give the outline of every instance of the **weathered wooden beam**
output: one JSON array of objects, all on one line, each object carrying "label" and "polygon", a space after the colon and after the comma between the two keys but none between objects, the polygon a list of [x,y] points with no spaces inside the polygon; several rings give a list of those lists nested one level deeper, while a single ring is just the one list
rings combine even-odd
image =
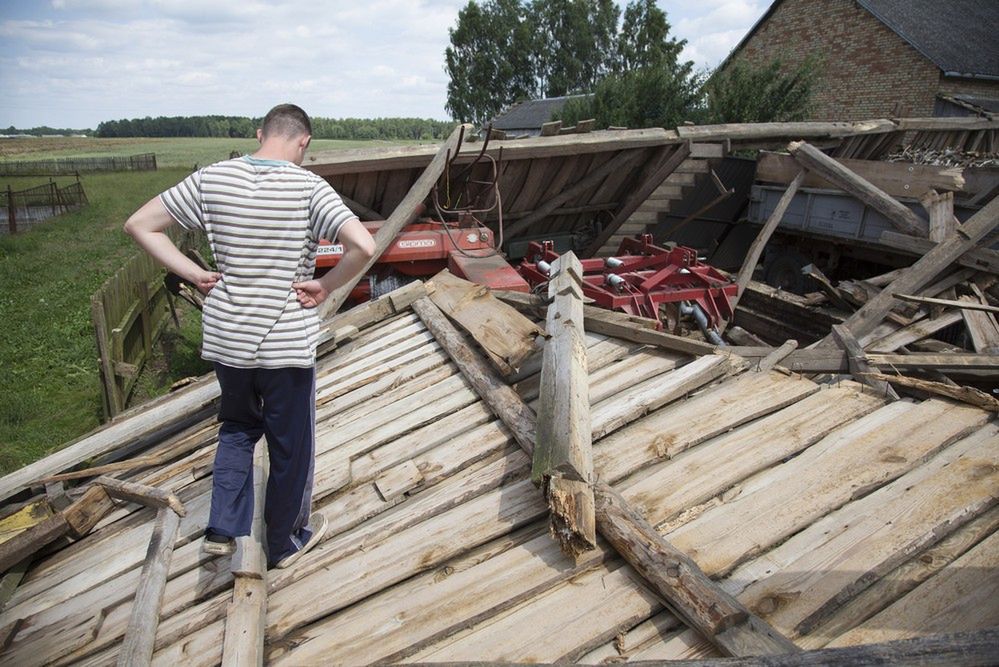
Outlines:
[{"label": "weathered wooden beam", "polygon": [[163,595],[180,523],[180,517],[171,507],[161,507],[158,512],[155,527],[149,543],[145,562],[140,575],[139,586],[132,604],[131,616],[119,654],[117,664],[122,667],[151,664]]},{"label": "weathered wooden beam", "polygon": [[403,227],[411,222],[445,169],[449,160],[458,153],[465,133],[473,130],[472,126],[468,124],[458,126],[439,149],[433,159],[416,182],[375,235],[375,251],[362,270],[356,276],[329,295],[320,307],[319,316],[321,320],[325,320],[338,310],[362,276],[374,265]]},{"label": "weathered wooden beam", "polygon": [[0,573],[8,570],[56,539],[66,534],[69,530],[69,526],[63,514],[59,513],[31,527],[0,544]]},{"label": "weathered wooden beam", "polygon": [[956,386],[939,382],[899,375],[891,375],[879,372],[869,371],[866,376],[875,380],[886,382],[899,386],[953,399],[993,412],[999,413],[999,400],[980,390],[966,386]]},{"label": "weathered wooden beam", "polygon": [[738,288],[738,292],[732,303],[732,310],[734,311],[753,274],[766,245],[782,219],[805,177],[805,171],[799,170],[798,174],[793,179],[751,245],[737,275],[736,281]]},{"label": "weathered wooden beam", "polygon": [[804,142],[792,142],[788,147],[788,152],[805,168],[820,175],[826,180],[883,214],[898,229],[908,234],[925,237],[928,230],[928,224],[920,218],[911,210],[877,187],[812,146]]},{"label": "weathered wooden beam", "polygon": [[954,215],[954,197],[953,192],[938,193],[931,188],[920,197],[920,201],[929,216],[929,240],[935,243],[943,241],[947,236],[955,231],[959,223]]},{"label": "weathered wooden beam", "polygon": [[[604,502],[596,511],[596,529],[610,541],[628,545],[622,554],[664,599],[713,641],[719,641],[714,631],[724,627],[731,640],[722,639],[718,647],[725,651],[751,650],[756,655],[794,650],[794,645],[767,627],[763,621],[748,613],[745,619],[724,611],[732,601],[688,559],[676,578],[659,569],[665,554],[676,554],[675,550],[648,524],[620,512],[612,513]],[[415,310],[476,391],[513,434],[515,439],[528,455],[534,455],[537,427],[535,415],[513,390],[506,386],[491,367],[473,350],[463,343],[460,334],[428,298],[413,304]],[[614,491],[603,482],[596,481],[593,488],[605,498],[613,499]],[[681,592],[674,586],[695,585],[699,587],[697,591],[685,589]],[[502,401],[487,399],[500,394],[504,395]],[[702,628],[696,625],[703,618],[709,621]],[[700,598],[701,593],[712,596],[707,601]],[[627,507],[621,499],[617,507]]]},{"label": "weathered wooden beam", "polygon": [[897,299],[914,303],[921,303],[939,306],[999,313],[999,307],[997,307],[975,301],[955,300],[926,297],[896,293],[894,295]]},{"label": "weathered wooden beam", "polygon": [[[961,191],[966,186],[962,167],[946,167],[854,159],[832,158],[837,162],[893,197],[921,197],[930,190]],[[793,179],[801,167],[790,155],[764,151],[757,157],[756,180],[770,183],[787,184]],[[808,174],[801,187],[830,188],[831,184],[817,174]]]},{"label": "weathered wooden beam", "polygon": [[[999,372],[999,355],[990,355],[955,353],[939,353],[895,354],[867,352],[865,355],[869,364],[877,368],[905,370],[915,370],[930,369],[945,372],[954,372],[978,370]],[[814,348],[796,350],[786,357],[782,365],[795,373],[847,373],[849,369],[846,353],[839,348]],[[742,358],[752,364],[765,357],[774,350],[770,347],[732,346],[724,350]]]},{"label": "weathered wooden beam", "polygon": [[633,342],[649,345],[654,345],[670,351],[699,356],[714,353],[717,349],[715,345],[702,341],[669,334],[636,324],[620,314],[593,306],[584,306],[584,326],[586,330],[616,337]]},{"label": "weathered wooden beam", "polygon": [[759,123],[737,123],[697,126],[682,126],[677,128],[677,133],[681,139],[696,141],[716,141],[721,140],[742,141],[806,139],[820,139],[886,133],[897,129],[895,123],[886,118],[851,122],[781,122]]},{"label": "weathered wooden beam", "polygon": [[[917,256],[925,255],[933,249],[936,244],[928,239],[916,237],[890,231],[884,231],[879,238],[879,243],[901,252]],[[987,248],[977,247],[971,247],[955,259],[955,263],[968,268],[980,271],[985,271],[995,274],[999,274],[999,252]]]},{"label": "weathered wooden beam", "polygon": [[124,481],[101,475],[94,483],[103,487],[110,496],[117,499],[140,504],[148,507],[169,508],[182,517],[186,516],[186,510],[183,504],[176,495],[169,491],[137,483]]},{"label": "weathered wooden beam", "polygon": [[596,533],[593,490],[593,468],[587,362],[583,323],[582,265],[571,250],[553,262],[548,288],[549,303],[545,325],[549,336],[543,351],[535,448],[533,453],[532,480],[542,489],[550,508],[550,530],[564,552],[574,558],[596,546]]},{"label": "weathered wooden beam", "polygon": [[762,358],[754,369],[759,372],[765,372],[771,370],[793,352],[798,348],[798,341],[793,339],[789,339],[780,346]]},{"label": "weathered wooden beam", "polygon": [[663,148],[654,166],[641,181],[638,186],[630,193],[620,209],[600,233],[582,253],[586,257],[594,256],[624,223],[649,197],[653,192],[690,154],[690,146],[688,142],[674,148]]},{"label": "weathered wooden beam", "polygon": [[[909,294],[917,292],[943,270],[980,241],[999,224],[999,196],[968,220],[943,242],[937,245],[846,320],[845,324],[857,338],[862,338],[877,326],[896,302],[894,295],[898,293]],[[820,345],[829,346],[833,344],[827,337]]]},{"label": "weathered wooden beam", "polygon": [[875,379],[871,375],[871,367],[867,360],[863,349],[857,340],[844,325],[833,325],[832,334],[841,348],[846,352],[850,373],[861,382],[871,387],[877,392],[893,399],[898,401],[899,397],[890,385],[882,380]]},{"label": "weathered wooden beam", "polygon": [[505,238],[510,238],[526,230],[532,225],[550,215],[568,201],[572,200],[580,194],[594,189],[608,176],[619,171],[632,168],[643,153],[638,150],[625,150],[612,157],[600,166],[546,201],[531,214],[520,219],[505,228],[504,234]]}]

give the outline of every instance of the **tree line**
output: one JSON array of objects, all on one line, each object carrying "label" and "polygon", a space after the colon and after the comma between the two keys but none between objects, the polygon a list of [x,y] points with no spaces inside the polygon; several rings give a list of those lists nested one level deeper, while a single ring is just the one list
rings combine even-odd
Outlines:
[{"label": "tree line", "polygon": [[[209,115],[205,116],[152,117],[106,121],[99,124],[96,131],[97,137],[204,137],[253,138],[263,119],[238,116]],[[357,140],[388,139],[432,140],[446,137],[454,127],[453,122],[415,118],[378,118],[372,119],[311,117],[313,137],[319,139],[353,139]]]},{"label": "tree line", "polygon": [[667,16],[654,0],[631,0],[622,11],[613,0],[471,0],[459,13],[456,25],[449,30],[450,44],[445,51],[445,67],[449,77],[446,108],[455,120],[484,125],[510,104],[530,99],[580,94],[589,94],[569,101],[558,116],[566,123],[594,117],[599,126],[674,127],[688,120],[698,123],[788,121],[804,118],[820,63],[811,59],[797,67],[787,67],[778,59],[756,67],[735,63],[721,72],[696,71],[693,62],[679,59],[686,42],[672,37]]},{"label": "tree line", "polygon": [[43,136],[63,136],[84,135],[89,136],[93,134],[93,129],[82,129],[54,128],[46,126],[42,126],[26,129],[21,129],[10,126],[0,131],[0,134],[9,135],[27,135],[40,137]]}]

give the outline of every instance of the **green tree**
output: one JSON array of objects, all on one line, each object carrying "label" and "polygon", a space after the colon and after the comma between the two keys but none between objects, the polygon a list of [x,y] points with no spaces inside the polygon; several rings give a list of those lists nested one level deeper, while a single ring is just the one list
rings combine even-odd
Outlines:
[{"label": "green tree", "polygon": [[799,121],[807,117],[820,64],[818,58],[810,57],[796,67],[787,67],[779,57],[767,63],[756,66],[737,60],[723,70],[715,72],[704,86],[706,102],[703,122],[712,123]]},{"label": "green tree", "polygon": [[618,7],[609,0],[532,0],[529,15],[535,40],[533,59],[537,89],[545,97],[554,97],[591,90],[598,81],[612,69],[617,38]]},{"label": "green tree", "polygon": [[616,72],[626,72],[643,67],[672,66],[676,64],[686,41],[669,37],[670,26],[665,12],[658,7],[654,0],[635,0],[626,7],[623,17],[623,22],[617,45]]},{"label": "green tree", "polygon": [[488,0],[480,5],[472,0],[459,13],[456,27],[449,29],[451,45],[445,50],[446,70],[449,76],[446,109],[457,120],[484,124],[502,108],[513,102],[532,97],[535,91],[533,75],[534,67],[531,61],[532,37],[524,5],[518,0]]}]

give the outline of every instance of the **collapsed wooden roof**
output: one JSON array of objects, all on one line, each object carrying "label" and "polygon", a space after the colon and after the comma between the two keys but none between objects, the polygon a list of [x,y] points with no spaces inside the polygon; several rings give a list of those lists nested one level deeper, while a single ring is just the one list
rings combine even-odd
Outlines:
[{"label": "collapsed wooden roof", "polygon": [[[822,384],[783,369],[749,364],[725,352],[694,355],[627,339],[653,340],[676,347],[672,339],[614,317],[593,319],[586,341],[595,473],[726,591],[802,648],[840,646],[999,625],[999,507],[999,428],[991,412],[941,399],[892,401],[851,380]],[[472,661],[572,661],[588,663],[717,655],[714,643],[682,622],[605,541],[573,561],[547,533],[547,505],[530,480],[530,461],[409,304],[426,290],[417,284],[334,318],[328,329],[353,338],[325,348],[318,362],[316,506],[332,523],[324,543],[290,569],[267,572],[266,661],[275,664]],[[123,502],[82,539],[35,558],[0,614],[0,664],[109,664],[119,655],[153,527],[154,510]],[[213,665],[221,662],[227,616],[235,606],[230,561],[201,554],[217,425],[207,415],[177,432],[155,435],[179,410],[196,412],[218,387],[207,379],[106,429],[150,439],[144,467],[117,473],[120,478],[174,492],[187,508],[177,533],[155,638],[156,664]],[[540,358],[533,354],[509,378],[519,397],[533,405],[538,398]],[[505,322],[493,319],[489,325],[502,340]],[[68,455],[48,473],[67,467]],[[626,337],[594,333],[593,327]]]}]

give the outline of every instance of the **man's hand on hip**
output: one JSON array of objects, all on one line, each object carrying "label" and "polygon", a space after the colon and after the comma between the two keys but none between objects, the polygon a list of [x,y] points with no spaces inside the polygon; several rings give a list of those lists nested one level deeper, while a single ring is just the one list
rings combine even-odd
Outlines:
[{"label": "man's hand on hip", "polygon": [[299,302],[304,308],[314,308],[321,304],[329,295],[329,291],[327,291],[319,280],[311,280],[291,284],[292,288],[296,291],[296,295]]}]

